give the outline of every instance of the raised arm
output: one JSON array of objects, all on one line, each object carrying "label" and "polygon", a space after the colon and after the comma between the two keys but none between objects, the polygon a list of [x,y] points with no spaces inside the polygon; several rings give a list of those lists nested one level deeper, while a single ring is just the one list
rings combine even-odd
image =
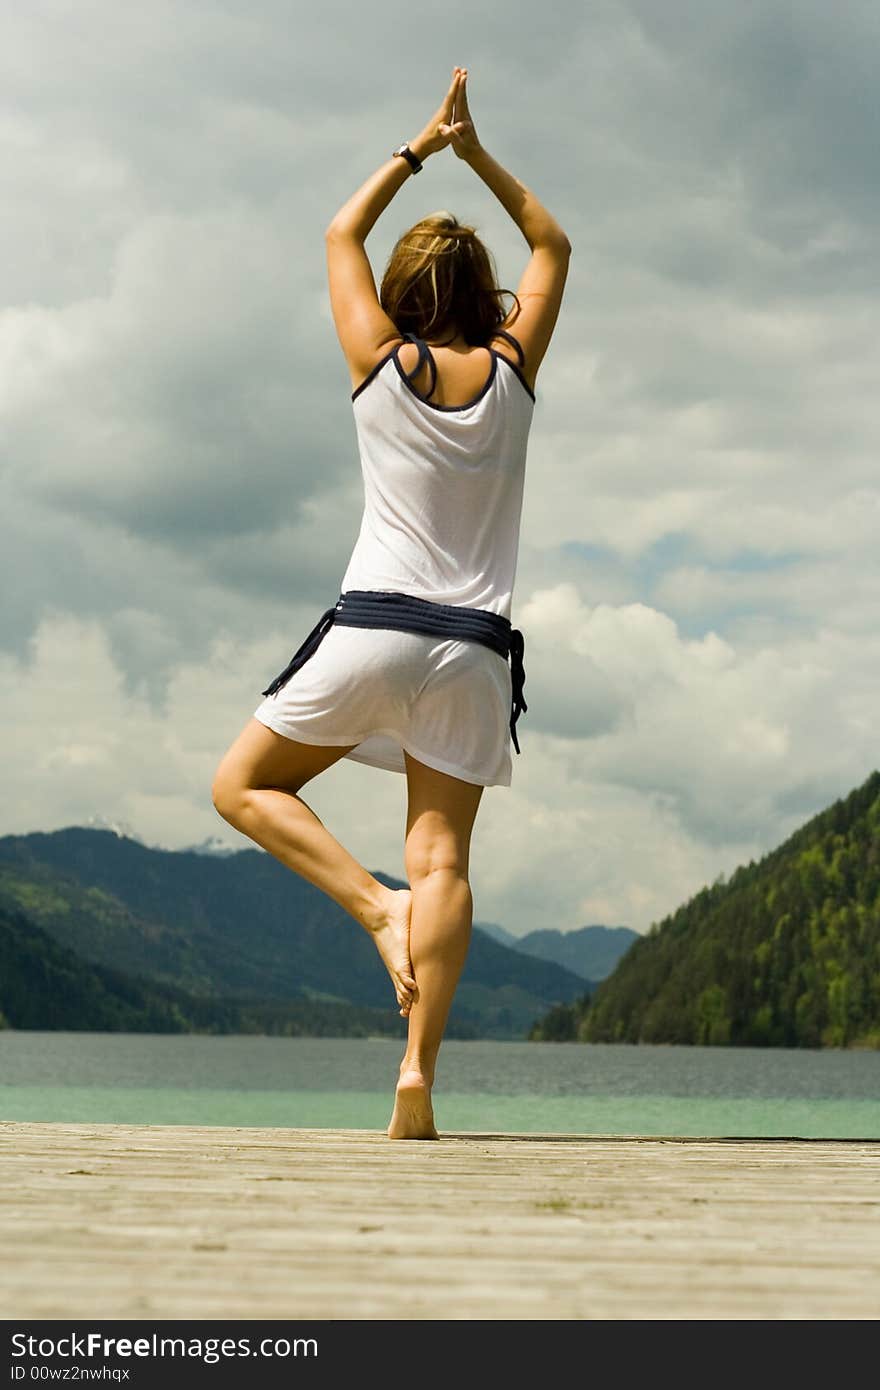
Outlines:
[{"label": "raised arm", "polygon": [[[355,387],[366,377],[387,344],[400,336],[396,326],[381,307],[368,257],[364,245],[367,235],[407,179],[414,176],[410,165],[402,156],[385,160],[336,213],[326,230],[325,237],[331,306],[338,335]],[[451,83],[438,109],[416,137],[408,141],[411,151],[423,162],[450,143],[451,133],[441,133],[440,127],[452,119],[461,70],[457,66],[453,71]]]},{"label": "raised arm", "polygon": [[524,374],[532,386],[556,325],[568,272],[571,244],[565,232],[533,192],[504,168],[480,143],[469,108],[467,93],[467,69],[462,72],[456,93],[453,123],[439,127],[441,133],[450,137],[451,146],[459,158],[464,159],[497,198],[521,231],[532,253],[517,290],[521,311],[514,307],[502,327],[515,333],[523,349],[525,360]]}]

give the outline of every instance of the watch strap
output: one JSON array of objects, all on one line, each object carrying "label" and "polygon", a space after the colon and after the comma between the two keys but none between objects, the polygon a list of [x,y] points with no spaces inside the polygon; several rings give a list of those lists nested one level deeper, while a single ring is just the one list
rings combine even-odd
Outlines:
[{"label": "watch strap", "polygon": [[402,145],[393,151],[393,156],[400,156],[406,159],[414,173],[420,172],[423,166],[421,162],[406,142]]}]

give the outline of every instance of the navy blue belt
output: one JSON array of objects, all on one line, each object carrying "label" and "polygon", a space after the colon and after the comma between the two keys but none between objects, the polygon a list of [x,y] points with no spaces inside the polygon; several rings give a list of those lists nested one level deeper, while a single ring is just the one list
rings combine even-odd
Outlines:
[{"label": "navy blue belt", "polygon": [[490,648],[510,662],[513,695],[510,722],[510,732],[517,755],[520,751],[515,726],[520,714],[528,709],[523,694],[525,675],[523,663],[524,639],[521,631],[512,627],[509,620],[498,614],[485,610],[439,603],[396,592],[350,590],[342,593],[334,606],[325,612],[287,665],[262,693],[265,697],[275,695],[314,653],[333,624],[354,627],[408,631],[459,640],[474,641]]}]

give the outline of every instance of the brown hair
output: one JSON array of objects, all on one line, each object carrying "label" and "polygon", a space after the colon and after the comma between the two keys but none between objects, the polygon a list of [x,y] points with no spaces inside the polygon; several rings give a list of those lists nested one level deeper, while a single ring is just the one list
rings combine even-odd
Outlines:
[{"label": "brown hair", "polygon": [[382,307],[399,330],[432,340],[461,333],[469,345],[483,346],[507,317],[501,297],[511,294],[520,310],[519,298],[511,291],[499,288],[493,257],[471,226],[461,224],[452,213],[441,211],[424,217],[401,236],[391,252],[383,277],[379,296]]}]

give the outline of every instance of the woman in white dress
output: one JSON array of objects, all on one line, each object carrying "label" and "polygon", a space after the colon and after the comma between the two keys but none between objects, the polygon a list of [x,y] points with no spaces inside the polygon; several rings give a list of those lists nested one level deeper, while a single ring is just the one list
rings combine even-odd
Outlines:
[{"label": "woman in white dress", "polygon": [[[468,876],[471,832],[484,786],[510,784],[515,717],[525,706],[506,658],[467,628],[479,622],[509,633],[527,446],[536,377],[557,320],[569,264],[570,244],[563,230],[532,192],[502,167],[478,141],[467,98],[467,70],[455,67],[445,99],[421,133],[384,162],[332,219],[326,234],[330,298],[337,331],[349,368],[365,493],[362,527],[341,585],[341,596],[404,604],[453,623],[443,635],[420,626],[348,625],[330,609],[287,671],[278,676],[216,770],[213,803],[222,817],[340,904],[370,933],[389,973],[409,1032],[388,1133],[391,1138],[436,1139],[431,1093],[440,1043],[470,941],[473,905]],[[364,239],[404,182],[447,145],[487,185],[520,229],[531,251],[510,313],[505,315],[491,257],[473,230],[445,212],[429,215],[403,234],[392,252],[377,296]],[[406,870],[410,888],[395,891],[381,884],[346,851],[299,796],[300,788],[344,756],[407,776]]]}]

